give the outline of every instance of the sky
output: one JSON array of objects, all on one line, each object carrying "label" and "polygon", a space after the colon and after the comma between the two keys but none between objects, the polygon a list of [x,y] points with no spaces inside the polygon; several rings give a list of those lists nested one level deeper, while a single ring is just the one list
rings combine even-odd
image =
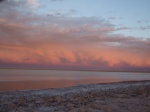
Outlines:
[{"label": "sky", "polygon": [[150,16],[149,12],[150,8],[150,0],[0,0],[0,68],[17,68],[60,69],[70,69],[77,70],[75,69],[88,70],[133,70],[131,71],[140,70],[145,70],[150,71]]}]

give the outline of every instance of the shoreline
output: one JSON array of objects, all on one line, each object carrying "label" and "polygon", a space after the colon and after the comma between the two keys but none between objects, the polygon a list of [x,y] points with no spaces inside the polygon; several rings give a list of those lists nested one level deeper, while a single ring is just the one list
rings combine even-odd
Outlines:
[{"label": "shoreline", "polygon": [[46,70],[59,71],[79,71],[83,72],[81,71],[94,72],[122,72],[135,73],[150,73],[150,71],[148,70],[138,70],[140,71],[136,70],[138,71],[132,70],[88,70],[84,69],[86,70],[78,69],[73,70],[75,69],[46,69],[42,68],[44,69],[40,69],[36,68],[38,69],[34,68],[0,68],[0,70],[4,70],[2,69],[7,70],[7,69],[10,70]]},{"label": "shoreline", "polygon": [[38,90],[18,91],[4,92],[0,92],[0,111],[3,112],[15,112],[13,111],[20,112],[27,112],[25,111],[32,112],[120,112],[120,111],[124,112],[128,112],[132,111],[137,112],[146,112],[150,111],[150,80],[146,80],[148,81],[130,81],[110,83],[92,84],[87,84],[69,87],[63,88],[55,88]]},{"label": "shoreline", "polygon": [[[107,79],[105,82],[105,79],[101,80],[101,83],[100,81],[99,83],[100,79],[94,79],[93,81],[89,80],[89,79],[76,80],[62,79],[63,80],[57,79],[54,79],[50,80],[35,80],[19,81],[4,81],[0,82],[0,92],[10,92],[21,91],[40,90],[53,89],[70,88],[75,86],[76,88],[76,86],[85,85],[105,84],[118,83],[123,83],[128,82],[126,83],[137,82],[141,82],[150,81],[148,80],[132,80],[124,81],[120,80],[112,81],[110,79],[109,83]],[[87,82],[91,81],[90,83]],[[65,83],[62,83],[63,82]]]}]

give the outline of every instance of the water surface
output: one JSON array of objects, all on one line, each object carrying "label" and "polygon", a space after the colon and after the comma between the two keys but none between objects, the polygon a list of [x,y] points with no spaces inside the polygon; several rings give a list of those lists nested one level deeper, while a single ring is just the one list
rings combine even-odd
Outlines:
[{"label": "water surface", "polygon": [[0,91],[17,90],[21,90],[38,89],[55,88],[66,87],[83,84],[100,83],[121,82],[119,81],[129,81],[146,80],[150,80],[150,73],[145,73],[127,72],[109,72],[91,71],[74,71],[56,70],[35,70],[17,69],[0,69]]}]

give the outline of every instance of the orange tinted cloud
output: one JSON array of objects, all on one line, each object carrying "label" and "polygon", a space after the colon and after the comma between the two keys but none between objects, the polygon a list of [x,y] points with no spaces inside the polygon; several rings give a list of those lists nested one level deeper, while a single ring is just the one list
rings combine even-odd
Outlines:
[{"label": "orange tinted cloud", "polygon": [[[0,16],[0,62],[7,63],[33,64],[52,65],[68,65],[91,66],[106,66],[111,67],[128,65],[136,67],[150,67],[150,39],[146,39],[134,37],[129,37],[122,35],[112,33],[117,30],[114,25],[105,20],[101,18],[89,17],[76,17],[72,18],[66,17],[59,17],[52,15],[48,15],[43,17],[35,14],[31,11],[25,10],[26,14],[22,14],[22,10],[19,10],[16,8],[14,3],[10,2],[9,4],[14,4],[9,7],[8,3],[7,8],[1,7],[1,11],[3,12]],[[18,2],[26,7],[30,5],[23,5],[24,2]]]},{"label": "orange tinted cloud", "polygon": [[137,53],[133,51],[130,51],[130,49],[120,48],[116,48],[105,46],[95,46],[91,44],[87,45],[83,43],[74,43],[66,45],[61,43],[57,44],[45,43],[41,43],[43,44],[38,44],[33,47],[31,46],[25,46],[17,45],[19,46],[9,45],[11,46],[5,45],[1,46],[0,57],[1,61],[8,62],[26,63],[35,64],[52,64],[56,65],[63,64],[67,64],[74,65],[72,64],[83,65],[94,65],[99,66],[103,62],[104,62],[109,66],[120,66],[120,65],[125,63],[134,66],[150,66],[149,53],[147,52],[143,52]]}]

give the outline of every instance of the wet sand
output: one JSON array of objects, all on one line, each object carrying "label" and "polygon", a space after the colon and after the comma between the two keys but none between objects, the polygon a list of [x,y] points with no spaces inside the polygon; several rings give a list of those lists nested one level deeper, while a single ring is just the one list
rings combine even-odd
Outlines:
[{"label": "wet sand", "polygon": [[150,112],[150,81],[139,81],[135,82],[122,82],[118,83],[100,84],[88,84],[71,87],[65,88],[57,88],[53,89],[22,91],[0,92],[0,112]]}]

